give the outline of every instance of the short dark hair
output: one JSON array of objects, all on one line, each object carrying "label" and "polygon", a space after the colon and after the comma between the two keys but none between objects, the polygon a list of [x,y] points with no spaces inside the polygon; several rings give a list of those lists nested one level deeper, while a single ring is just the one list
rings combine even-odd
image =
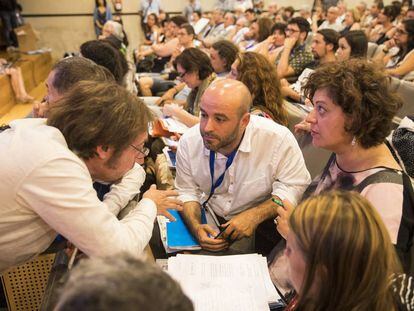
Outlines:
[{"label": "short dark hair", "polygon": [[102,311],[116,310],[125,311],[141,310],[152,311],[194,311],[191,300],[183,292],[178,283],[154,264],[144,262],[126,254],[118,255],[112,257],[84,259],[71,271],[68,279],[61,291],[61,295],[56,310],[63,311],[75,311],[79,310]]},{"label": "short dark hair", "polygon": [[116,81],[121,85],[123,84],[124,78],[128,70],[128,65],[122,53],[110,44],[101,40],[91,40],[81,44],[80,51],[83,57],[90,59],[96,63],[107,68],[114,76]]},{"label": "short dark hair", "polygon": [[246,9],[245,12],[246,13],[256,14],[255,13],[255,11],[253,9],[249,8],[250,9]]},{"label": "short dark hair", "polygon": [[92,61],[88,59],[81,57],[76,56],[74,57],[69,57],[61,60],[54,65],[52,69],[54,73],[54,77],[52,82],[54,89],[56,89],[59,94],[64,94],[78,82],[85,80],[106,82],[115,81],[114,77],[110,71],[102,66],[98,65]]},{"label": "short dark hair", "polygon": [[209,76],[214,72],[210,59],[206,54],[200,50],[196,48],[187,48],[175,59],[174,63],[174,67],[177,68],[178,64],[187,72],[198,72],[199,80],[203,80]]},{"label": "short dark hair", "polygon": [[212,48],[217,51],[220,58],[224,60],[225,62],[225,70],[230,72],[231,66],[236,59],[237,55],[239,51],[238,47],[233,43],[231,41],[225,40],[221,40],[214,43],[213,42]]},{"label": "short dark hair", "polygon": [[383,8],[382,13],[383,14],[389,18],[391,22],[393,22],[399,14],[395,6],[391,5],[388,5]]},{"label": "short dark hair", "polygon": [[83,159],[88,159],[96,156],[96,147],[100,146],[114,147],[114,152],[112,158],[116,159],[118,155],[134,141],[138,135],[147,131],[148,123],[153,119],[150,111],[142,101],[123,87],[115,83],[88,81],[81,81],[74,86],[60,99],[50,107],[47,124],[60,130],[65,139],[69,149],[75,152]]},{"label": "short dark hair", "polygon": [[326,44],[331,44],[333,45],[333,49],[334,53],[337,49],[338,47],[338,41],[340,37],[340,34],[336,31],[332,29],[320,29],[322,30],[318,30],[317,33],[321,34]]},{"label": "short dark hair", "polygon": [[389,134],[392,128],[392,120],[398,110],[402,106],[402,102],[396,92],[391,90],[389,78],[382,69],[378,65],[362,59],[352,59],[342,62],[330,63],[319,67],[311,74],[304,87],[305,94],[308,98],[312,99],[317,90],[325,89],[334,103],[340,107],[347,118],[345,129],[347,132],[354,136],[363,148],[370,148],[384,143],[385,139]]},{"label": "short dark hair", "polygon": [[351,52],[350,57],[353,58],[366,58],[367,56],[368,44],[368,39],[364,31],[358,30],[352,30],[354,31],[350,31],[344,35],[341,35],[340,38],[344,38],[350,46],[351,48]]},{"label": "short dark hair", "polygon": [[192,35],[195,36],[195,32],[193,26],[188,23],[187,23],[180,25],[180,29],[185,29],[188,35]]},{"label": "short dark hair", "polygon": [[188,23],[188,21],[186,17],[181,15],[178,15],[171,17],[169,21],[174,23],[175,24],[179,27],[181,27],[182,24]]},{"label": "short dark hair", "polygon": [[278,30],[282,33],[285,33],[286,27],[287,25],[285,23],[277,22],[275,23],[274,23],[271,29],[271,33],[273,34],[276,30]]},{"label": "short dark hair", "polygon": [[288,25],[296,24],[301,32],[305,32],[308,34],[310,30],[310,25],[309,23],[305,18],[301,17],[294,17],[288,21]]}]

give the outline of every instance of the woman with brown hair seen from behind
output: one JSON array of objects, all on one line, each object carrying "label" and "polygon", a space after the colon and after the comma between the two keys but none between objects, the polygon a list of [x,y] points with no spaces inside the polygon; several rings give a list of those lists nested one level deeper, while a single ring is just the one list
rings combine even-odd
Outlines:
[{"label": "woman with brown hair seen from behind", "polygon": [[276,122],[287,127],[287,113],[283,103],[283,99],[280,88],[280,82],[277,75],[277,71],[275,65],[269,62],[265,56],[254,52],[240,53],[232,66],[230,71],[229,78],[235,79],[244,83],[248,88],[253,98],[253,104],[251,109],[251,113],[272,119]]},{"label": "woman with brown hair seen from behind", "polygon": [[285,310],[305,310],[309,311],[318,310],[334,310],[338,311],[359,310],[411,310],[410,306],[414,303],[413,288],[413,281],[411,277],[401,273],[400,265],[386,228],[376,210],[365,198],[354,192],[333,191],[312,197],[300,204],[292,213],[288,222],[290,229],[287,239],[287,246],[285,252],[288,264],[288,273],[296,294]]},{"label": "woman with brown hair seen from behind", "polygon": [[310,125],[313,146],[331,151],[332,155],[321,174],[309,185],[304,197],[332,189],[353,190],[359,192],[374,206],[384,222],[406,272],[409,268],[411,263],[410,253],[414,232],[414,207],[408,191],[411,184],[408,176],[404,174],[385,143],[385,139],[389,134],[393,126],[392,120],[396,112],[401,106],[401,101],[395,92],[391,90],[389,80],[385,73],[375,65],[364,60],[354,59],[331,64],[319,68],[311,74],[304,88],[308,98],[312,99],[314,108],[305,119]]}]

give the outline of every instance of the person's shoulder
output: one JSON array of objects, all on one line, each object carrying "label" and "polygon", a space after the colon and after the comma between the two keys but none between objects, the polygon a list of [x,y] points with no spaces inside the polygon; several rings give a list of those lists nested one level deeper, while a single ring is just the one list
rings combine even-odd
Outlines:
[{"label": "person's shoulder", "polygon": [[30,157],[35,156],[42,156],[51,158],[54,157],[63,157],[74,154],[68,147],[65,139],[62,133],[56,128],[46,124],[46,119],[33,119],[24,119],[11,122],[10,125],[15,143],[11,145],[10,152],[17,152],[20,144],[23,149],[30,153]]},{"label": "person's shoulder", "polygon": [[182,144],[184,143],[187,144],[189,143],[193,145],[202,140],[200,132],[200,126],[201,125],[197,124],[187,130],[181,137],[179,142]]}]

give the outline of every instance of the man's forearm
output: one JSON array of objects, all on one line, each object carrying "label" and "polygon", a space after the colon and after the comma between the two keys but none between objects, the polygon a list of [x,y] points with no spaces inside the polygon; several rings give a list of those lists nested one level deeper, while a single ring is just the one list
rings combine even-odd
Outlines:
[{"label": "man's forearm", "polygon": [[184,203],[183,207],[183,211],[181,213],[185,222],[189,228],[192,233],[196,236],[196,230],[197,226],[201,224],[201,207],[199,202],[193,201],[188,202]]},{"label": "man's forearm", "polygon": [[[250,217],[252,217],[252,220],[256,225],[257,226],[264,221],[271,218],[275,218],[277,215],[276,207],[277,209],[277,204],[275,203],[270,199],[266,201],[257,206],[246,211],[250,214]],[[274,197],[279,200],[281,200],[277,197]]]},{"label": "man's forearm", "polygon": [[290,50],[286,49],[285,48],[282,52],[277,68],[277,72],[279,76],[279,78],[281,78],[285,77],[288,70],[289,64],[289,60]]}]

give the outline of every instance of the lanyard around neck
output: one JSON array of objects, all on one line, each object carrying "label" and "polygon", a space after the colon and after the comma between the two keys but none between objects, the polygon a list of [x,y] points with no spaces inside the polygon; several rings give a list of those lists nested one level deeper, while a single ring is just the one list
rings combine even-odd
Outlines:
[{"label": "lanyard around neck", "polygon": [[214,180],[214,171],[216,152],[210,150],[209,161],[210,172],[211,180],[211,188],[210,193],[206,201],[202,204],[201,217],[202,223],[207,223],[205,212],[206,207],[207,209],[207,204],[210,199],[213,195],[215,191],[222,183],[226,172],[233,162],[234,159],[237,152],[236,148],[228,157],[226,163],[225,169],[223,173],[219,176],[215,183]]}]

